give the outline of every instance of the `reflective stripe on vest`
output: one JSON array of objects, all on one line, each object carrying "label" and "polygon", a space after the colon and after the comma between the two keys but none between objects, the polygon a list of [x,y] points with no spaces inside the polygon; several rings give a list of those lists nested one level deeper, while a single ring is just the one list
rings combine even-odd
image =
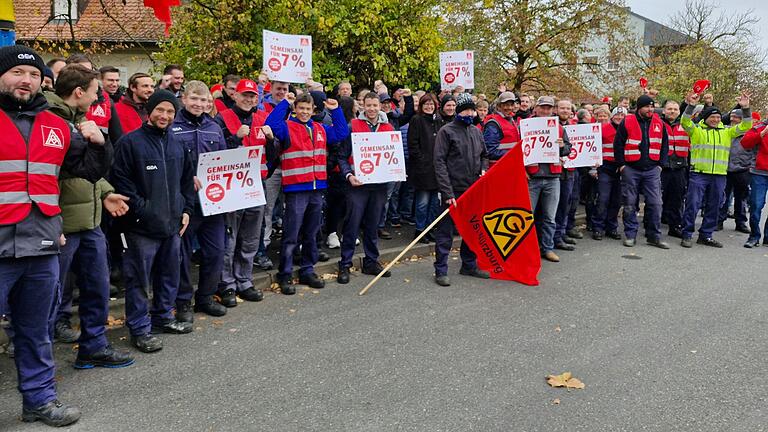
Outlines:
[{"label": "reflective stripe on vest", "polygon": [[327,179],[327,154],[326,147],[327,139],[324,127],[318,123],[312,123],[312,127],[293,120],[287,120],[290,143],[290,147],[281,154],[282,186],[313,182],[319,180],[323,181]]},{"label": "reflective stripe on vest", "polygon": [[674,155],[683,158],[687,158],[689,153],[690,143],[689,137],[680,124],[672,126],[667,125],[667,130],[669,141],[669,154],[670,156]]},{"label": "reflective stripe on vest", "polygon": [[611,121],[603,123],[601,128],[602,132],[602,144],[603,158],[605,161],[614,162],[615,160],[615,156],[613,142],[615,137],[616,131],[615,125]]},{"label": "reflective stripe on vest", "polygon": [[[624,123],[627,133],[627,137],[624,152],[626,162],[634,162],[640,160],[641,156],[640,146],[643,138],[642,131],[636,115],[632,115],[625,118]],[[648,134],[649,148],[648,153],[650,160],[659,161],[663,137],[663,132],[665,127],[658,115],[654,114],[649,125]]]},{"label": "reflective stripe on vest", "polygon": [[[484,128],[490,121],[496,123],[499,128],[502,135],[499,144],[497,148],[505,152],[505,153],[513,148],[520,143],[520,137],[518,129],[513,119],[508,119],[497,113],[487,115],[483,124]],[[495,163],[496,161],[492,159],[491,164]]]},{"label": "reflective stripe on vest", "polygon": [[0,149],[0,225],[16,224],[28,216],[33,202],[45,216],[54,216],[60,213],[58,175],[60,168],[70,144],[70,127],[65,121],[51,113],[46,111],[36,114],[27,143],[14,123],[4,112],[0,111],[0,129],[3,133],[4,142]]},{"label": "reflective stripe on vest", "polygon": [[[265,146],[267,142],[266,137],[261,129],[265,122],[267,114],[262,111],[257,111],[251,114],[251,123],[249,135],[241,140],[244,147],[262,146],[262,157],[260,167],[262,181],[268,177],[268,167],[266,161],[266,150]],[[236,136],[238,130],[243,125],[240,119],[232,109],[227,109],[219,113],[227,128],[231,135]]]}]

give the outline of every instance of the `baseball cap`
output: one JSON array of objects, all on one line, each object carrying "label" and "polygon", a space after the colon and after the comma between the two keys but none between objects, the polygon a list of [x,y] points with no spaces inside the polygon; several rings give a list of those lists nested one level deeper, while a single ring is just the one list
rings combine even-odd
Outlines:
[{"label": "baseball cap", "polygon": [[540,96],[537,101],[536,105],[539,106],[555,106],[555,102],[553,97],[551,96]]},{"label": "baseball cap", "polygon": [[498,103],[500,104],[508,102],[517,102],[518,100],[516,96],[513,92],[505,91],[500,94],[498,98]]},{"label": "baseball cap", "polygon": [[236,89],[236,93],[242,93],[249,92],[258,94],[258,89],[257,85],[254,81],[247,79],[241,79],[238,83]]}]

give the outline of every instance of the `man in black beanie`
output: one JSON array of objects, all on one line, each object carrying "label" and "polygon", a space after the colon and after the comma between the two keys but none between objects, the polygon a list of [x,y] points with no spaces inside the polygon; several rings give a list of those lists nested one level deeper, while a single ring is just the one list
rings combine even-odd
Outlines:
[{"label": "man in black beanie", "polygon": [[614,141],[615,158],[621,175],[624,230],[625,235],[624,246],[633,247],[638,230],[637,211],[638,194],[642,193],[645,198],[644,224],[648,244],[663,249],[669,249],[669,245],[661,240],[661,213],[662,209],[661,188],[661,169],[667,164],[668,154],[668,136],[664,123],[654,112],[654,101],[649,95],[643,95],[638,98],[635,114],[628,115],[618,127]]},{"label": "man in black beanie", "polygon": [[[112,183],[118,193],[129,197],[130,209],[125,218],[125,234],[128,247],[124,259],[123,271],[126,289],[126,324],[130,332],[132,345],[146,353],[160,350],[163,342],[152,333],[191,333],[192,323],[175,320],[173,311],[180,280],[180,256],[181,238],[187,227],[195,204],[194,169],[190,155],[175,135],[167,132],[178,110],[178,99],[168,90],[158,90],[149,99],[146,105],[148,120],[138,129],[125,135],[118,141],[115,159],[112,169]],[[151,285],[153,289],[153,299],[150,307],[145,289]]]},{"label": "man in black beanie", "polygon": [[23,402],[22,420],[26,422],[42,421],[51,426],[64,426],[76,422],[80,417],[79,409],[59,403],[55,386],[55,367],[51,337],[58,296],[59,267],[58,252],[63,241],[58,177],[61,169],[91,182],[97,182],[109,170],[103,138],[99,130],[82,124],[71,125],[49,111],[46,99],[40,92],[45,66],[39,54],[27,47],[17,45],[0,48],[0,133],[4,137],[0,149],[0,318],[10,317],[9,335],[15,346],[15,359],[18,376],[18,386]]}]

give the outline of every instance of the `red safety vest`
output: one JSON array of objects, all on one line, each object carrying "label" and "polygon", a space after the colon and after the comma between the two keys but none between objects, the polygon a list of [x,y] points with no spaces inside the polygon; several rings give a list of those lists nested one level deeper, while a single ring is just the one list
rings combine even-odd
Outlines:
[{"label": "red safety vest", "polygon": [[[266,137],[260,127],[264,125],[267,115],[262,111],[257,111],[251,114],[252,118],[249,136],[243,137],[242,142],[244,147],[257,146],[262,146],[261,175],[261,179],[266,179],[268,175],[268,169],[266,161],[266,146],[267,142]],[[230,109],[219,112],[228,130],[232,135],[236,135],[237,131],[242,125],[240,118]]]},{"label": "red safety vest", "polygon": [[43,214],[50,217],[60,214],[58,177],[61,165],[70,145],[70,128],[66,122],[52,113],[44,111],[37,114],[27,143],[12,120],[0,110],[0,129],[5,137],[0,150],[0,225],[15,224],[25,219],[30,212],[33,202]]},{"label": "red safety vest", "polygon": [[326,164],[327,152],[326,148],[327,140],[326,131],[320,123],[314,123],[314,127],[310,128],[309,126],[289,119],[286,123],[288,127],[290,147],[281,153],[282,182],[283,186],[305,183],[327,179],[327,168]]},{"label": "red safety vest", "polygon": [[115,106],[117,115],[120,120],[123,131],[123,135],[140,128],[143,122],[138,112],[131,106],[126,103],[121,99]]},{"label": "red safety vest", "polygon": [[[391,124],[387,123],[377,123],[375,131],[371,131],[370,127],[368,122],[364,120],[355,118],[351,122],[351,132],[354,133],[386,132],[393,132],[395,131]],[[354,163],[353,158],[351,153],[348,159],[350,166],[354,167]]]},{"label": "red safety vest", "polygon": [[223,111],[228,109],[227,107],[221,98],[218,98],[214,99],[214,104],[216,108],[217,112],[223,112]]},{"label": "red safety vest", "polygon": [[667,130],[669,146],[669,156],[674,155],[683,158],[687,158],[689,153],[690,143],[689,137],[680,124],[672,126],[665,123]]},{"label": "red safety vest", "polygon": [[86,119],[93,121],[101,128],[108,128],[111,117],[111,101],[109,95],[106,91],[102,91],[104,100],[102,103],[95,105],[91,105],[85,115]]},{"label": "red safety vest", "polygon": [[266,102],[262,105],[264,105],[264,112],[268,114],[267,115],[271,113],[273,111],[274,107],[271,103],[267,102]]},{"label": "red safety vest", "polygon": [[[494,122],[499,126],[502,136],[498,148],[506,152],[520,144],[520,137],[518,129],[513,119],[508,119],[497,113],[487,115],[482,127],[484,127],[490,122]],[[489,162],[492,164],[496,162],[495,160]]]},{"label": "red safety vest", "polygon": [[[634,162],[640,160],[641,154],[640,145],[642,141],[642,131],[638,121],[636,115],[630,115],[625,118],[624,122],[627,133],[627,137],[624,152],[625,161],[630,162]],[[664,125],[658,115],[654,114],[649,129],[649,158],[655,161],[659,161],[662,144]]]},{"label": "red safety vest", "polygon": [[[551,163],[545,165],[549,165],[550,172],[553,174],[558,174],[562,173],[562,165],[559,161],[558,163]],[[525,167],[528,174],[532,175],[536,174],[539,170],[539,164],[532,164]],[[558,121],[558,126],[559,138],[563,139],[564,130],[562,126]]]},{"label": "red safety vest", "polygon": [[613,144],[616,133],[616,128],[613,122],[609,121],[602,124],[602,154],[603,160],[611,162],[615,162],[614,148]]}]

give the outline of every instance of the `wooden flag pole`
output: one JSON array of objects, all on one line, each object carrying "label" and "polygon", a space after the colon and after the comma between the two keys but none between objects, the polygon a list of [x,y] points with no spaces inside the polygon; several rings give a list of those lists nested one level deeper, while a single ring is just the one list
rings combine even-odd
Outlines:
[{"label": "wooden flag pole", "polygon": [[418,236],[396,257],[366,286],[359,292],[359,296],[365,295],[368,290],[381,278],[383,274],[390,270],[410,249],[414,246],[435,226],[450,212],[450,206],[439,216]]}]

